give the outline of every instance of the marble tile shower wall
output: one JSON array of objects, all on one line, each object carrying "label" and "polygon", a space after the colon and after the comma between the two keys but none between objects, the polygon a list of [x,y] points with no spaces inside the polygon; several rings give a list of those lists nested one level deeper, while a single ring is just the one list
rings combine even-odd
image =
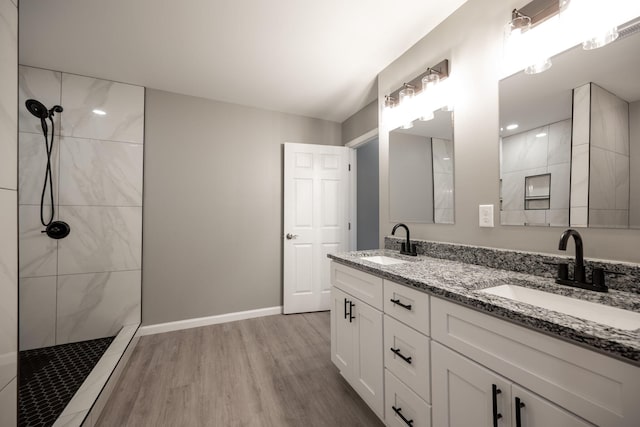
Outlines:
[{"label": "marble tile shower wall", "polygon": [[17,38],[18,22],[17,0],[0,0],[0,224],[4,224],[0,230],[0,426],[15,426],[17,421],[17,340],[18,286],[17,212],[17,111],[16,107],[17,99],[16,82],[17,78],[18,36]]},{"label": "marble tile shower wall", "polygon": [[439,223],[454,224],[454,166],[453,141],[435,138],[432,138],[432,151],[434,191],[434,222]]},{"label": "marble tile shower wall", "polygon": [[629,104],[630,156],[630,187],[629,228],[640,229],[640,100]]},{"label": "marble tile shower wall", "polygon": [[589,128],[590,100],[590,84],[586,84],[574,89],[573,94],[573,110],[571,164],[570,205],[570,226],[588,227],[589,178],[589,150],[590,132]]},{"label": "marble tile shower wall", "polygon": [[[571,120],[568,119],[525,132],[507,137],[502,139],[501,198],[502,198],[501,223],[506,224],[516,224],[566,226],[569,221],[569,198],[571,147]],[[549,209],[525,209],[525,177],[544,174],[551,174]]]},{"label": "marble tile shower wall", "polygon": [[589,191],[589,225],[619,228],[627,228],[629,224],[629,169],[630,165],[629,156],[629,106],[627,102],[597,85],[591,84],[591,135]]},{"label": "marble tile shower wall", "polygon": [[588,83],[575,89],[573,97],[574,113],[572,152],[571,215],[570,226],[589,226],[613,228],[628,228],[629,222],[630,182],[628,178],[630,173],[629,103],[593,83]]},{"label": "marble tile shower wall", "polygon": [[[142,183],[144,116],[144,88],[136,86],[20,65],[19,70],[19,156],[20,280],[20,344],[21,350],[98,338],[116,334],[122,326],[140,322],[142,221]],[[56,139],[52,156],[55,198],[55,218],[67,222],[72,230],[67,238],[56,241],[41,233],[40,202],[46,157],[39,121],[23,108],[25,99],[37,98],[49,108],[58,103],[65,111],[56,116]],[[94,109],[104,110],[105,116],[93,113]]]}]

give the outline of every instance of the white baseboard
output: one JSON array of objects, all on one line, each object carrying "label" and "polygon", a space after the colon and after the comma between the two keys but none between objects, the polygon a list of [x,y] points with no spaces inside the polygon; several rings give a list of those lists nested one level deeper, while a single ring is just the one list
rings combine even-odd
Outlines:
[{"label": "white baseboard", "polygon": [[278,314],[282,314],[282,306],[271,307],[245,311],[205,317],[182,320],[145,326],[140,327],[138,332],[140,336],[150,335],[167,332],[180,330],[217,324]]}]

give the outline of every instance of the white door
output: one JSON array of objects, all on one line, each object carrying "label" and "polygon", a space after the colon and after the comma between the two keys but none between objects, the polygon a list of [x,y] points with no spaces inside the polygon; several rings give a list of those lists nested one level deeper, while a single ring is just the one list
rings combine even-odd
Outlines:
[{"label": "white door", "polygon": [[326,310],[330,310],[330,282],[328,253],[350,250],[348,225],[349,221],[349,148],[343,147],[289,143],[285,143],[284,148],[284,287],[284,314]]}]

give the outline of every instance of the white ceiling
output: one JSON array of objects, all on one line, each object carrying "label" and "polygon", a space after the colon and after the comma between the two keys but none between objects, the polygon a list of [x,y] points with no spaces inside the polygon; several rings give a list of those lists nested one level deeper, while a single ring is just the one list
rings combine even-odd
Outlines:
[{"label": "white ceiling", "polygon": [[374,85],[377,74],[441,22],[467,0],[173,0],[20,0],[20,63],[141,85],[148,87],[278,111],[341,122],[377,97],[377,90]]}]

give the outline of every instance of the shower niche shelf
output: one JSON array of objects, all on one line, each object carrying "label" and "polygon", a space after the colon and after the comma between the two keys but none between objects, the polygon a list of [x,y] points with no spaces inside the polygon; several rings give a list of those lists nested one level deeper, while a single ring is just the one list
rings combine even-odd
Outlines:
[{"label": "shower niche shelf", "polygon": [[526,210],[541,210],[550,209],[551,174],[547,173],[547,174],[534,175],[525,177],[524,206]]}]

